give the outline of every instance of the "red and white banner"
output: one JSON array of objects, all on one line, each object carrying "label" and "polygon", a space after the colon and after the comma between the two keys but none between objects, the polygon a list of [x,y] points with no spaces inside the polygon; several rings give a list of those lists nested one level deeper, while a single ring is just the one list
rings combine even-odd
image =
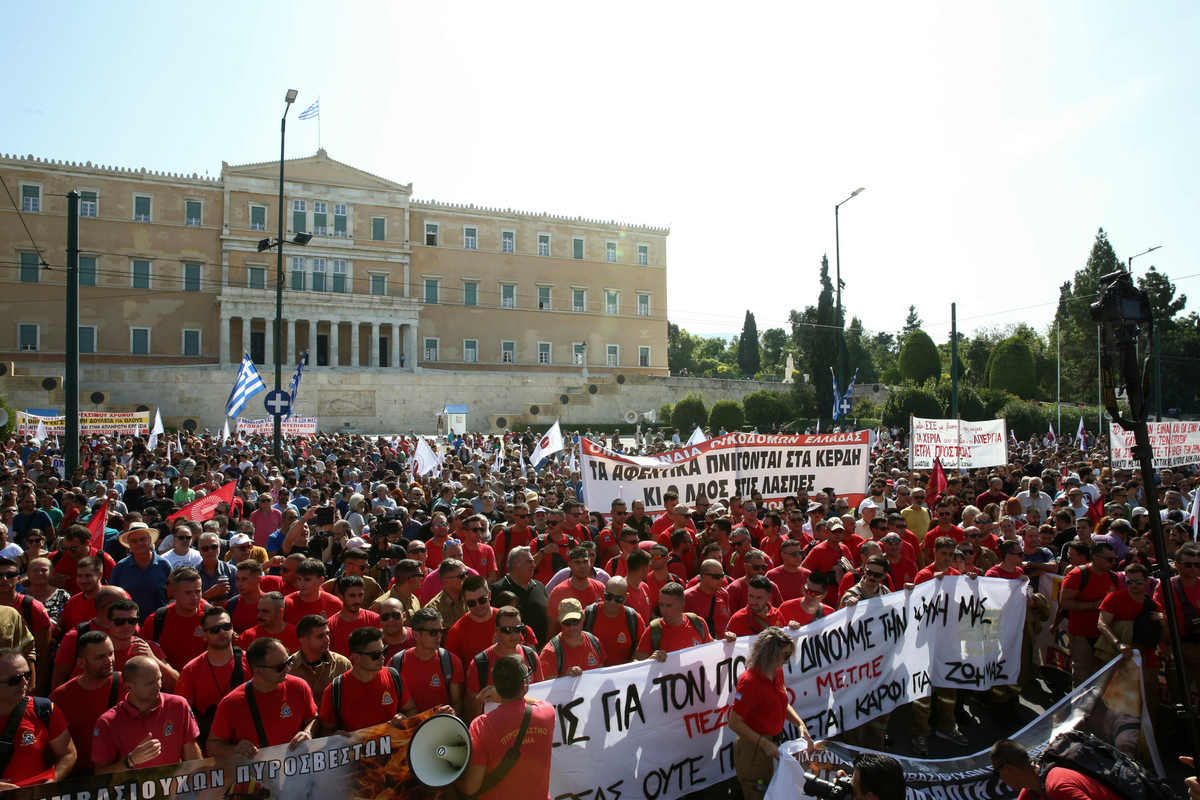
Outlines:
[{"label": "red and white banner", "polygon": [[641,499],[647,512],[664,510],[663,493],[677,491],[681,502],[691,505],[701,494],[711,501],[726,500],[735,494],[747,497],[757,490],[769,506],[780,506],[785,496],[794,496],[801,488],[813,495],[828,487],[855,506],[864,498],[870,458],[869,431],[834,434],[804,435],[768,435],[737,432],[652,457],[628,456],[611,451],[586,438],[581,440],[583,489],[590,508],[609,510],[612,500],[621,497],[629,503]]},{"label": "red and white banner", "polygon": [[957,419],[926,419],[912,417],[911,422],[910,469],[931,469],[935,460],[939,460],[945,469],[967,469],[1007,464],[1007,436],[1005,420],[969,421]]},{"label": "red and white banner", "polygon": [[[1192,421],[1148,422],[1150,441],[1153,449],[1155,469],[1190,465],[1200,463],[1200,422]],[[1135,444],[1134,432],[1123,429],[1119,424],[1113,421],[1110,425],[1110,466],[1115,469],[1139,468],[1140,464],[1132,457],[1132,449]]]}]

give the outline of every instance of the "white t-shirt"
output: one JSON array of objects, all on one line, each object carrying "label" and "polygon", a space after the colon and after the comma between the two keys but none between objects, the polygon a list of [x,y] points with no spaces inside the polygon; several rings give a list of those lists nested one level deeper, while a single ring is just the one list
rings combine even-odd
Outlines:
[{"label": "white t-shirt", "polygon": [[198,551],[194,549],[190,549],[183,555],[176,554],[173,549],[161,555],[162,559],[167,561],[171,565],[172,569],[182,564],[195,567],[200,565],[202,561],[202,557]]}]

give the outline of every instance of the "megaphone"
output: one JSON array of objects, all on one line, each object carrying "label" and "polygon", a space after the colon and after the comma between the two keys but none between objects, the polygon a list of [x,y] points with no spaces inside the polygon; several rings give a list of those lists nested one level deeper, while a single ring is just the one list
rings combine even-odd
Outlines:
[{"label": "megaphone", "polygon": [[449,785],[460,777],[468,765],[471,752],[471,747],[468,728],[459,718],[446,714],[438,714],[424,721],[412,735],[409,745],[408,760],[414,776],[424,785],[435,788]]}]

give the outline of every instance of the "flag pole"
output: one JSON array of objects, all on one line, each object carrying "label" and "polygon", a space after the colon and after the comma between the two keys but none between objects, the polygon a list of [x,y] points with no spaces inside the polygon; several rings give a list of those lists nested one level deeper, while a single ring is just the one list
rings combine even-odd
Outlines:
[{"label": "flag pole", "polygon": [[[318,149],[321,150],[321,123],[319,110],[317,115],[318,123]],[[319,96],[318,94],[317,102],[319,107]]]}]

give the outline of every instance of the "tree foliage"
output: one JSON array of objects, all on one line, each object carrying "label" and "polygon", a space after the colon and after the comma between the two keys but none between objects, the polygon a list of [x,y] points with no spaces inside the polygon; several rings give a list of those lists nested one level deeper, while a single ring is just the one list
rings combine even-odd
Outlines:
[{"label": "tree foliage", "polygon": [[761,362],[760,345],[756,321],[753,313],[747,309],[741,335],[738,340],[737,355],[737,363],[744,375],[753,376],[760,372]]},{"label": "tree foliage", "polygon": [[840,326],[834,301],[834,288],[829,273],[829,264],[827,256],[822,256],[820,271],[820,291],[816,313],[816,328],[812,334],[809,358],[812,380],[816,393],[818,408],[832,409],[834,400],[833,391],[833,371],[837,365],[838,330]]},{"label": "tree foliage", "polygon": [[[761,390],[746,395],[743,399],[742,404],[745,414],[745,420],[753,425],[767,427],[773,425],[782,424],[799,415],[793,413],[792,397],[785,393],[766,390]],[[714,404],[713,412],[710,419],[716,415],[716,404]]]},{"label": "tree foliage", "polygon": [[941,359],[936,346],[931,338],[923,331],[918,329],[909,334],[900,353],[898,365],[901,378],[920,385],[931,379],[937,382],[941,375]]},{"label": "tree foliage", "polygon": [[908,429],[910,416],[925,418],[940,418],[943,413],[943,407],[935,393],[931,390],[914,386],[905,386],[892,389],[884,404],[881,418],[883,424],[889,427],[896,426],[904,429]]},{"label": "tree foliage", "polygon": [[1037,395],[1037,382],[1036,367],[1033,352],[1024,338],[1013,336],[1000,342],[993,351],[986,368],[988,387],[994,390],[1003,390],[1024,399],[1035,399]]},{"label": "tree foliage", "polygon": [[703,427],[708,423],[709,411],[702,395],[693,392],[676,402],[671,411],[671,424],[685,434],[689,434],[697,425]]},{"label": "tree foliage", "polygon": [[724,429],[728,431],[740,430],[745,422],[745,415],[742,404],[732,399],[722,399],[714,402],[708,418],[709,426],[715,429]]},{"label": "tree foliage", "polygon": [[0,408],[7,412],[8,419],[6,423],[0,427],[0,440],[6,441],[15,434],[17,427],[17,415],[13,408],[9,405],[6,395],[0,395]]},{"label": "tree foliage", "polygon": [[918,315],[915,306],[910,304],[903,329],[901,333],[901,338],[906,340],[915,331],[921,329],[923,321]]},{"label": "tree foliage", "polygon": [[785,353],[789,343],[787,332],[782,328],[768,328],[761,334],[762,370],[781,371],[786,363]]},{"label": "tree foliage", "polygon": [[669,403],[665,403],[660,406],[657,415],[657,421],[659,424],[668,425],[672,424],[672,418],[673,406]]}]

